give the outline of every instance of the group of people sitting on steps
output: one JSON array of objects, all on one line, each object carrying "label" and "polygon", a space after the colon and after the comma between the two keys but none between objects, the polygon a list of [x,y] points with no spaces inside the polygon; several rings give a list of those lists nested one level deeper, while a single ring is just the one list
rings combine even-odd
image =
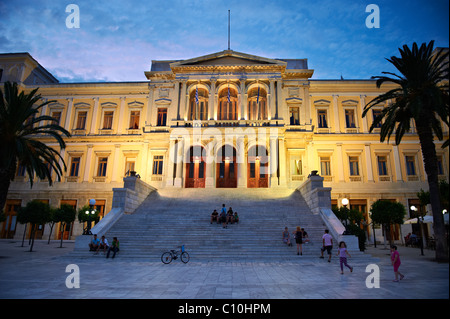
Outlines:
[{"label": "group of people sitting on steps", "polygon": [[239,217],[237,211],[233,212],[232,208],[230,207],[227,212],[225,205],[223,203],[220,215],[215,209],[211,215],[210,221],[211,225],[215,220],[218,224],[222,223],[223,228],[227,228],[228,223],[234,224],[239,222]]},{"label": "group of people sitting on steps", "polygon": [[113,253],[112,258],[115,258],[116,253],[119,251],[119,242],[117,238],[118,237],[113,237],[113,240],[110,246],[105,236],[101,236],[101,240],[97,238],[97,234],[93,234],[93,238],[89,244],[89,250],[91,251],[95,251],[95,254],[98,254],[101,249],[105,254],[107,252],[106,258],[108,258],[112,250]]}]

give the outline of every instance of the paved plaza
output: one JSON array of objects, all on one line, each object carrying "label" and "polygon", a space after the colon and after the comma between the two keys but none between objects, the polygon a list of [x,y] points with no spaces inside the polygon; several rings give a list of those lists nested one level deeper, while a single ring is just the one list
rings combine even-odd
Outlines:
[{"label": "paved plaza", "polygon": [[[399,282],[393,282],[394,274],[390,263],[389,250],[385,250],[381,244],[376,248],[370,247],[367,252],[371,253],[372,258],[350,258],[348,263],[354,267],[352,274],[345,268],[344,275],[340,274],[339,261],[337,257],[333,256],[331,263],[319,258],[319,250],[316,258],[300,256],[295,260],[272,262],[218,262],[196,261],[193,255],[189,264],[184,264],[177,260],[167,265],[157,261],[121,258],[120,254],[114,259],[106,259],[102,254],[88,258],[70,257],[74,244],[71,240],[63,243],[64,248],[59,248],[59,242],[53,240],[48,246],[46,241],[36,241],[34,247],[35,252],[28,252],[28,242],[21,248],[21,241],[11,240],[0,240],[0,299],[46,299],[59,298],[79,299],[102,298],[152,299],[304,299],[445,299],[449,298],[449,264],[433,262],[434,251],[425,250],[425,256],[420,256],[420,249],[399,247],[402,263],[400,269],[406,278]],[[368,288],[366,284],[373,285],[375,272],[365,270],[369,262],[379,268],[379,288]],[[67,265],[76,265],[79,270],[79,288],[67,288],[66,281],[71,285],[75,284],[73,268],[66,270]]]}]

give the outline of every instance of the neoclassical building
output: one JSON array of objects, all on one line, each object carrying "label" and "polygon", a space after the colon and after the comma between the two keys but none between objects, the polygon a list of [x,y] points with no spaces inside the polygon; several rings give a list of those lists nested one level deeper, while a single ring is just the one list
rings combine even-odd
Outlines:
[{"label": "neoclassical building", "polygon": [[[40,199],[55,207],[65,202],[81,209],[93,197],[103,216],[111,210],[113,188],[123,187],[123,177],[135,171],[143,181],[157,188],[272,188],[295,188],[302,184],[314,169],[325,178],[324,186],[332,188],[332,204],[340,207],[342,198],[349,198],[350,207],[360,209],[368,217],[369,206],[380,198],[399,201],[408,207],[419,204],[416,192],[428,189],[418,136],[413,129],[398,146],[393,143],[379,143],[379,131],[368,133],[373,120],[385,105],[376,106],[366,117],[362,117],[363,107],[375,97],[393,87],[386,84],[379,90],[373,80],[340,80],[310,79],[315,71],[308,68],[308,59],[271,59],[228,50],[186,60],[152,61],[150,70],[145,72],[145,82],[61,83],[27,53],[0,54],[0,81],[17,81],[26,92],[38,87],[44,99],[53,101],[41,111],[57,119],[73,136],[66,140],[67,146],[61,153],[68,167],[65,175],[50,188],[47,181],[37,181],[31,190],[25,171],[19,165],[15,180],[11,185],[6,206],[7,221],[1,224],[1,238],[11,238],[22,235],[16,233],[15,214],[18,207],[33,199]],[[440,178],[448,180],[449,152],[436,140]],[[77,221],[70,233],[75,236],[82,233]],[[444,133],[448,138],[448,126]]]}]

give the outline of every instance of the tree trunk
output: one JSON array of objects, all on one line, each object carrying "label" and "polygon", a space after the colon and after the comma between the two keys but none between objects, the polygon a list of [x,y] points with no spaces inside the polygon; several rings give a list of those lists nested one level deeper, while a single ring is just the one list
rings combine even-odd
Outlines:
[{"label": "tree trunk", "polygon": [[36,226],[35,224],[32,224],[31,235],[30,240],[31,238],[31,244],[29,252],[33,252],[32,251],[34,244],[35,231],[37,227]]},{"label": "tree trunk", "polygon": [[431,127],[426,124],[431,122],[426,120],[428,116],[425,114],[421,114],[421,119],[415,121],[421,146],[425,169],[428,181],[430,196],[430,202],[432,209],[434,234],[436,241],[436,261],[448,261],[448,253],[447,242],[445,236],[445,226],[441,208],[438,175],[437,159],[433,135]]}]

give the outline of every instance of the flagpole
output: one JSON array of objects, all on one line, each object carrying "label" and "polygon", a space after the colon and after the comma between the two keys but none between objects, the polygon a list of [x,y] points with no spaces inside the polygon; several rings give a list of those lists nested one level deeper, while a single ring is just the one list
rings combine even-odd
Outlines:
[{"label": "flagpole", "polygon": [[228,50],[230,50],[230,10],[228,10]]}]

